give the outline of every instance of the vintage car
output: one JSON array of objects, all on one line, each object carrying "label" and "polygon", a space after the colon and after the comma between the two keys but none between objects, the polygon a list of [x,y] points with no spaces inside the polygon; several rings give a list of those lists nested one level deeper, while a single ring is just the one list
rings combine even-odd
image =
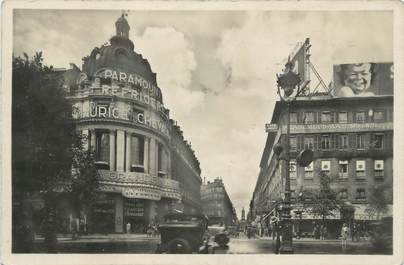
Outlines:
[{"label": "vintage car", "polygon": [[226,229],[225,225],[221,224],[213,224],[208,226],[208,232],[211,237],[213,237],[214,242],[218,244],[221,247],[226,247],[229,242],[230,241],[227,229]]},{"label": "vintage car", "polygon": [[161,236],[161,244],[158,245],[156,253],[171,253],[176,254],[199,253],[208,253],[209,245],[209,238],[207,235],[208,218],[202,214],[169,213],[164,218],[164,222],[157,226]]}]

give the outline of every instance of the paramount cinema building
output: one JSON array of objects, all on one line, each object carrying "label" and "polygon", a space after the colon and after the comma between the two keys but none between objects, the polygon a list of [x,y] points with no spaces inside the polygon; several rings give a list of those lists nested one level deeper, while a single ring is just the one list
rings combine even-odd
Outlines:
[{"label": "paramount cinema building", "polygon": [[[143,232],[148,224],[159,222],[166,213],[176,210],[192,213],[201,212],[200,193],[201,180],[199,163],[189,143],[184,139],[181,129],[169,116],[169,111],[164,107],[161,91],[156,82],[156,75],[152,70],[147,60],[134,51],[134,44],[129,38],[129,25],[123,15],[116,21],[116,35],[111,38],[109,44],[94,48],[90,55],[83,58],[82,71],[75,65],[64,73],[65,82],[64,86],[74,109],[73,113],[79,130],[88,137],[87,147],[95,150],[97,167],[100,175],[100,193],[90,219],[87,224],[90,232],[125,232],[127,223],[130,223],[132,232]],[[69,207],[63,207],[64,216],[69,216]]]}]

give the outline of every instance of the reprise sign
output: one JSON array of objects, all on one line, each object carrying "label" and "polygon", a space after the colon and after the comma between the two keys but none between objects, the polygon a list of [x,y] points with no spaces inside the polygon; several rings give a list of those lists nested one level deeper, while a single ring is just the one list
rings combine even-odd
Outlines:
[{"label": "reprise sign", "polygon": [[137,91],[137,90],[125,87],[102,85],[101,90],[101,94],[103,95],[116,96],[125,98],[129,98],[133,100],[137,101],[150,106],[154,109],[163,113],[165,109],[163,104],[159,101],[157,100],[153,97],[149,96],[149,94]]},{"label": "reprise sign", "polygon": [[157,98],[161,97],[160,93],[160,89],[141,76],[137,74],[133,74],[114,70],[112,69],[106,68],[98,71],[95,75],[102,78],[108,79],[115,80],[119,82],[130,84],[141,88],[145,93],[149,95]]}]

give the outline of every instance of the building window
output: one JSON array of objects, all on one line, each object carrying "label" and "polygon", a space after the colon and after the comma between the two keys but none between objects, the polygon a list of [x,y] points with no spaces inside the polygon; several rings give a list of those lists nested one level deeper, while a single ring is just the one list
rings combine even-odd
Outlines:
[{"label": "building window", "polygon": [[362,200],[366,199],[366,190],[363,188],[358,188],[356,191],[356,199],[358,200]]},{"label": "building window", "polygon": [[314,123],[314,113],[312,112],[306,112],[304,115],[303,119],[303,123],[307,124],[311,124]]},{"label": "building window", "polygon": [[314,147],[314,137],[312,136],[304,136],[304,148],[307,149],[312,149],[313,151]]},{"label": "building window", "polygon": [[289,166],[290,178],[292,179],[296,179],[296,173],[297,172],[296,168],[297,170],[296,165],[296,161],[294,160],[290,160],[289,162]]},{"label": "building window", "polygon": [[291,151],[296,151],[297,149],[297,137],[295,136],[290,136],[289,141],[289,146]]},{"label": "building window", "polygon": [[358,179],[362,179],[365,178],[365,160],[357,160],[356,163],[356,176]]},{"label": "building window", "polygon": [[162,144],[159,143],[158,146],[158,176],[160,177],[164,177],[167,175],[168,171],[168,157],[167,152]]},{"label": "building window", "polygon": [[342,189],[341,191],[340,189],[339,195],[340,199],[347,199],[348,197],[348,193],[347,189]]},{"label": "building window", "polygon": [[338,138],[339,149],[347,149],[348,147],[348,135],[339,135]]},{"label": "building window", "polygon": [[321,147],[323,150],[327,150],[331,148],[330,141],[330,136],[328,135],[322,135],[321,142]]},{"label": "building window", "polygon": [[343,179],[349,178],[348,177],[348,161],[346,160],[340,160],[339,163],[339,177]]},{"label": "building window", "polygon": [[307,179],[313,179],[313,162],[312,162],[306,167],[305,168],[305,173],[304,178]]},{"label": "building window", "polygon": [[95,152],[97,163],[102,163],[106,164],[109,169],[110,155],[110,137],[109,132],[105,132],[100,131],[96,132],[96,148]]},{"label": "building window", "polygon": [[356,137],[356,148],[359,149],[364,149],[365,147],[365,135],[363,134],[357,134]]},{"label": "building window", "polygon": [[361,112],[356,112],[355,115],[355,121],[358,123],[362,123],[366,122],[366,113],[363,111],[359,111]]},{"label": "building window", "polygon": [[144,167],[144,137],[136,135],[132,135],[131,138],[131,171],[134,172],[145,172]]},{"label": "building window", "polygon": [[324,123],[330,123],[332,122],[331,118],[331,114],[333,114],[329,111],[323,111],[321,114],[321,122]]},{"label": "building window", "polygon": [[297,113],[293,112],[291,113],[290,114],[290,123],[295,124],[297,123]]},{"label": "building window", "polygon": [[374,111],[373,116],[374,123],[375,122],[384,122],[385,120],[385,112],[383,111]]},{"label": "building window", "polygon": [[325,161],[321,161],[321,171],[326,174],[329,174],[330,173],[331,163],[329,160],[323,160]]},{"label": "building window", "polygon": [[347,123],[348,121],[348,119],[347,112],[339,112],[338,115],[338,122],[341,123]]},{"label": "building window", "polygon": [[382,160],[375,160],[374,163],[374,176],[376,180],[382,180],[384,177],[384,161]]},{"label": "building window", "polygon": [[373,144],[374,148],[378,149],[382,149],[384,145],[384,134],[375,134],[374,139],[374,140]]}]

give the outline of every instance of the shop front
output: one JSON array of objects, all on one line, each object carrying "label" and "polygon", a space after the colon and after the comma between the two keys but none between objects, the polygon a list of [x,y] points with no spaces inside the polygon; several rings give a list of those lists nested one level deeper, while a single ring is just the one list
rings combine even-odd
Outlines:
[{"label": "shop front", "polygon": [[101,179],[99,189],[108,199],[104,200],[103,209],[104,218],[109,220],[105,221],[105,226],[109,232],[122,233],[130,231],[132,233],[144,233],[149,225],[153,225],[157,222],[161,221],[163,216],[170,211],[172,205],[181,200],[181,195],[178,182],[174,180],[153,176],[145,173],[129,172],[119,172],[104,170],[99,170]]}]

